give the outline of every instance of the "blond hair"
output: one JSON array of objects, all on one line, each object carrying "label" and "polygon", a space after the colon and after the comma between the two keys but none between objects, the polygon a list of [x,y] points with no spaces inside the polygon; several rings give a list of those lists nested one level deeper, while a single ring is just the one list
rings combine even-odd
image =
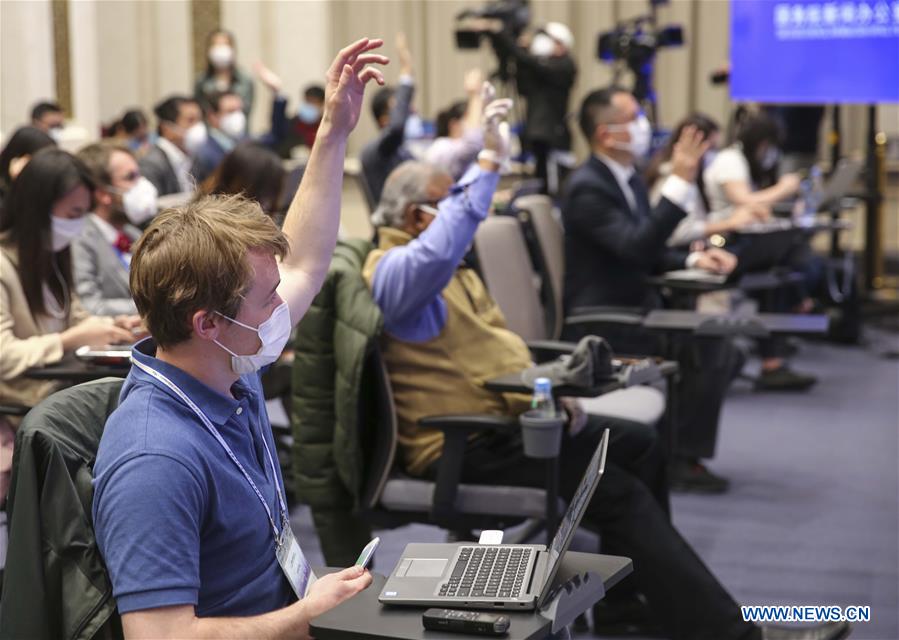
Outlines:
[{"label": "blond hair", "polygon": [[139,313],[157,344],[162,347],[169,347],[189,339],[192,333],[191,318],[197,310],[218,311],[231,317],[236,316],[241,303],[241,297],[250,287],[253,273],[247,259],[248,251],[263,251],[283,258],[289,250],[287,238],[257,203],[239,196],[207,196],[182,207],[165,210],[158,215],[135,246],[130,272],[130,288]]}]

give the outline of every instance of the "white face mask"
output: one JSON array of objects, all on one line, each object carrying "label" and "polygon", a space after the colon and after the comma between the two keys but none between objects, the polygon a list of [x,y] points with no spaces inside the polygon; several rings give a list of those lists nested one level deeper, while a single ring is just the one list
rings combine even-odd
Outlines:
[{"label": "white face mask", "polygon": [[207,132],[205,124],[201,122],[197,122],[188,129],[184,134],[183,144],[188,154],[193,156],[207,142]]},{"label": "white face mask", "polygon": [[208,54],[210,63],[217,69],[224,69],[229,67],[233,64],[234,56],[233,48],[225,44],[220,44],[211,47]]},{"label": "white face mask", "polygon": [[761,158],[760,165],[763,170],[768,171],[772,170],[778,163],[780,155],[779,150],[775,147],[769,146]]},{"label": "white face mask", "polygon": [[62,135],[63,127],[53,127],[49,130],[48,134],[55,143],[59,144],[62,139]]},{"label": "white face mask", "polygon": [[215,343],[231,355],[231,366],[234,373],[241,375],[250,374],[275,361],[280,357],[289,339],[292,327],[289,308],[286,300],[274,310],[270,317],[256,328],[245,324],[218,312],[221,316],[234,323],[258,334],[262,344],[257,353],[248,355],[238,355],[216,340]]},{"label": "white face mask", "polygon": [[630,142],[613,141],[613,146],[619,149],[630,152],[634,159],[639,159],[645,157],[650,150],[652,137],[652,128],[650,123],[644,114],[640,114],[636,119],[626,124],[608,125],[609,130],[626,130],[630,136]]},{"label": "white face mask", "polygon": [[126,215],[131,222],[136,225],[140,225],[156,215],[158,209],[157,204],[158,189],[146,178],[141,176],[136,184],[130,189],[123,194],[123,208]]},{"label": "white face mask", "polygon": [[238,110],[230,113],[221,118],[220,124],[220,128],[225,134],[234,139],[239,139],[245,136],[246,128],[246,116],[242,111]]},{"label": "white face mask", "polygon": [[407,117],[404,128],[404,135],[405,139],[414,140],[423,138],[425,134],[423,121],[418,114],[413,113]]},{"label": "white face mask", "polygon": [[63,218],[51,215],[52,248],[53,252],[58,252],[70,245],[73,240],[79,236],[84,226],[85,220],[84,216],[77,218]]}]

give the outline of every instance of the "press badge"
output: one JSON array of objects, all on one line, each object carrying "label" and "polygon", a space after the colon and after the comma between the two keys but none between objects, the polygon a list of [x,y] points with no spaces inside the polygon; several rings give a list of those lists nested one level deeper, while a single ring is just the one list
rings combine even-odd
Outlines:
[{"label": "press badge", "polygon": [[278,540],[276,555],[278,561],[282,569],[298,599],[304,598],[309,585],[316,579],[304,555],[293,534],[289,523],[284,522]]}]

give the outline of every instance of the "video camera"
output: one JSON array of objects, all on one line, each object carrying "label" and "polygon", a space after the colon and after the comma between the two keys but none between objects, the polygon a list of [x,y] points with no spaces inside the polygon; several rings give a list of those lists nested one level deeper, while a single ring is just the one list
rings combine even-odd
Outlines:
[{"label": "video camera", "polygon": [[[478,9],[468,9],[461,12],[456,16],[457,22],[463,22],[468,19],[477,18],[486,18],[500,20],[508,31],[516,38],[520,35],[530,22],[530,8],[527,0],[491,0]],[[485,32],[460,27],[455,30],[456,46],[460,49],[479,49],[481,39]]]},{"label": "video camera", "polygon": [[599,35],[597,54],[600,61],[611,62],[623,59],[631,69],[638,69],[652,60],[658,48],[680,46],[684,44],[683,29],[678,25],[670,25],[654,30],[647,15],[621,23],[613,30]]},{"label": "video camera", "polygon": [[[652,66],[656,53],[660,48],[684,45],[683,28],[679,25],[670,25],[657,28],[656,13],[659,6],[667,4],[669,0],[649,0],[650,13],[620,22],[613,30],[599,34],[597,45],[597,55],[600,61],[614,63],[623,62],[634,73],[635,79],[633,94],[641,103],[646,101],[654,107],[656,99],[652,84]],[[616,82],[620,71],[616,71]]]}]

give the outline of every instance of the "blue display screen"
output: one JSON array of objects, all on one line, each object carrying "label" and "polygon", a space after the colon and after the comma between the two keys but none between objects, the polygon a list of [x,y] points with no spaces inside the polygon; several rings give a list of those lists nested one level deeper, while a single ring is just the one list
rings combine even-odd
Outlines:
[{"label": "blue display screen", "polygon": [[866,103],[899,102],[899,0],[849,0],[833,2],[818,0],[731,0],[731,90],[733,99],[780,103]]}]

